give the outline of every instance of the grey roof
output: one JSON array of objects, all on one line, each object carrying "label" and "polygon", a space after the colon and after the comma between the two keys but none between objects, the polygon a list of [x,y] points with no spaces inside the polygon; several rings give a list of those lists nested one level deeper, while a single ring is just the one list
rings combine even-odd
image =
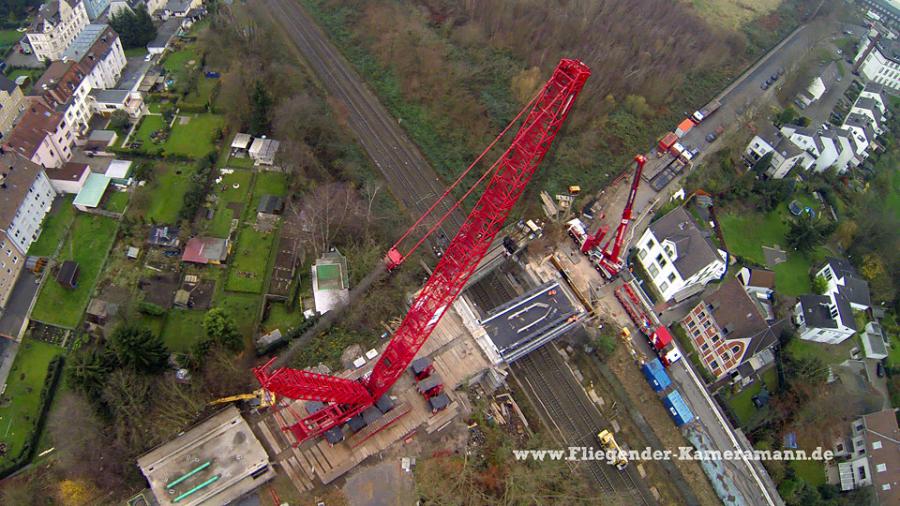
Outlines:
[{"label": "grey roof", "polygon": [[306,411],[310,414],[314,414],[320,411],[326,407],[325,403],[319,401],[313,400],[305,402],[305,407]]},{"label": "grey roof", "polygon": [[260,213],[273,214],[280,213],[285,203],[281,197],[272,195],[263,195],[256,211]]},{"label": "grey roof", "polygon": [[868,92],[881,94],[884,90],[883,85],[879,84],[874,81],[869,81],[865,86],[863,91]]},{"label": "grey roof", "polygon": [[89,94],[99,103],[108,104],[123,104],[127,99],[130,93],[130,90],[124,89],[125,90],[115,89],[92,89]]},{"label": "grey roof", "polygon": [[450,401],[449,397],[444,393],[442,393],[429,399],[429,404],[433,411],[437,411],[441,410],[445,408],[449,405]]},{"label": "grey roof", "polygon": [[847,259],[834,257],[826,257],[826,263],[839,279],[848,276],[858,276],[857,272],[851,263]]},{"label": "grey roof", "polygon": [[781,154],[784,158],[792,158],[805,152],[797,146],[787,138],[782,138],[774,148],[774,150]]},{"label": "grey roof", "polygon": [[816,146],[819,153],[823,152],[825,147],[820,135],[816,134],[818,135],[813,136],[813,141]]},{"label": "grey roof", "polygon": [[767,141],[770,145],[774,146],[782,136],[780,130],[775,127],[772,123],[767,122],[758,130],[756,135],[761,138]]},{"label": "grey roof", "polygon": [[414,360],[411,364],[411,368],[414,374],[419,374],[429,367],[432,363],[431,359],[427,357],[421,357]]},{"label": "grey roof", "polygon": [[839,286],[839,291],[849,302],[865,306],[871,306],[871,301],[868,283],[864,280],[853,276],[847,276],[844,281],[844,286]]},{"label": "grey roof", "polygon": [[363,419],[362,415],[357,415],[348,420],[347,424],[352,432],[357,432],[362,429],[365,428],[366,424],[365,420]]},{"label": "grey roof", "polygon": [[374,406],[370,406],[370,407],[363,411],[362,414],[363,419],[367,425],[371,425],[383,416],[382,412]]},{"label": "grey roof", "polygon": [[427,392],[441,385],[443,380],[441,378],[436,372],[421,380],[417,383],[417,387],[418,391],[423,392]]},{"label": "grey roof", "polygon": [[658,241],[672,241],[675,245],[677,258],[674,262],[674,266],[683,279],[687,279],[715,261],[724,261],[717,249],[710,240],[697,226],[688,212],[682,207],[678,207],[650,225],[650,229]]},{"label": "grey roof", "polygon": [[766,321],[759,308],[736,278],[731,278],[716,291],[702,300],[713,308],[711,312],[725,339],[751,339],[743,356],[743,360],[749,360],[756,352],[770,347],[778,341],[778,335]]},{"label": "grey roof", "polygon": [[854,104],[853,107],[857,108],[866,109],[871,111],[880,115],[879,103],[872,98],[866,97],[859,97]]},{"label": "grey roof", "polygon": [[850,304],[846,297],[839,292],[833,296],[838,310],[838,315],[843,325],[855,331],[858,330],[857,327]]},{"label": "grey roof", "polygon": [[157,30],[157,37],[146,46],[149,48],[165,48],[181,27],[182,20],[174,17],[167,20],[160,25]]},{"label": "grey roof", "polygon": [[12,94],[18,85],[13,81],[7,78],[4,74],[0,73],[0,90],[6,91],[7,93]]},{"label": "grey roof", "polygon": [[88,138],[88,141],[112,141],[117,135],[115,131],[111,130],[96,129],[92,130]]},{"label": "grey roof", "polygon": [[338,426],[336,426],[323,433],[325,438],[328,443],[333,445],[343,441],[344,437],[343,430]]},{"label": "grey roof", "polygon": [[105,24],[88,24],[82,30],[72,41],[62,54],[62,59],[68,59],[77,61],[81,59],[101,36],[109,25]]},{"label": "grey roof", "polygon": [[376,400],[375,405],[382,413],[386,413],[390,411],[394,406],[394,402],[388,394],[384,394]]},{"label": "grey roof", "polygon": [[822,295],[814,295],[800,295],[799,301],[807,327],[814,328],[837,328],[837,322],[831,318],[828,307],[831,302],[830,297]]},{"label": "grey roof", "polygon": [[189,9],[191,4],[191,0],[168,0],[165,6],[165,10],[172,12],[187,12]]}]

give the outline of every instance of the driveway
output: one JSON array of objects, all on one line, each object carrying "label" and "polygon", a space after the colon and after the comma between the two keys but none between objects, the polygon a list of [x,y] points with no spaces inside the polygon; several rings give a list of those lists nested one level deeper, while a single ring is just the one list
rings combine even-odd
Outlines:
[{"label": "driveway", "polygon": [[39,287],[38,282],[39,278],[29,271],[23,270],[14,288],[5,310],[0,318],[0,335],[11,339],[18,340],[23,329],[28,312]]}]

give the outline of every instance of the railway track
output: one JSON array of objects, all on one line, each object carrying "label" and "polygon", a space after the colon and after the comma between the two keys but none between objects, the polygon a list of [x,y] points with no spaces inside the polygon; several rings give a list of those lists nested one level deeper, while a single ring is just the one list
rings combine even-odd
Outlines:
[{"label": "railway track", "polygon": [[[514,377],[526,393],[534,406],[542,415],[546,424],[561,437],[565,446],[599,447],[595,435],[608,426],[598,409],[589,399],[551,343],[518,360],[511,367]],[[645,483],[637,476],[633,465],[621,471],[601,460],[577,462],[577,466],[604,492],[618,494],[630,504],[656,504]]]},{"label": "railway track", "polygon": [[[384,108],[343,56],[299,4],[288,0],[266,0],[260,4],[267,8],[305,58],[328,92],[345,105],[350,117],[349,124],[364,149],[382,174],[395,197],[403,203],[413,217],[421,216],[446,189],[436,172],[400,127],[397,120]],[[452,237],[463,223],[464,214],[459,209],[452,211],[439,230],[448,238]],[[443,202],[436,210],[439,215],[449,210],[452,203]]]}]

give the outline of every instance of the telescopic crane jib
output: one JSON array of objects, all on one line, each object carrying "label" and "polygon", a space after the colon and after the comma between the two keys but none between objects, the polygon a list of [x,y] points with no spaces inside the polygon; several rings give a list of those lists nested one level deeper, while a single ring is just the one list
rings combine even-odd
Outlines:
[{"label": "telescopic crane jib", "polygon": [[[263,388],[277,395],[295,399],[314,400],[328,403],[326,407],[304,418],[289,428],[299,441],[315,436],[343,423],[371,406],[388,391],[405,370],[460,292],[482,259],[550,147],[566,118],[574,101],[590,74],[590,69],[579,60],[563,59],[539,93],[423,216],[401,238],[388,252],[385,260],[388,270],[396,268],[471,194],[480,183],[490,177],[484,192],[447,248],[368,378],[359,381],[287,368],[269,371],[272,361],[253,370]],[[471,188],[442,215],[423,237],[404,253],[400,244],[450,193],[513,125],[525,116],[510,145]]]}]

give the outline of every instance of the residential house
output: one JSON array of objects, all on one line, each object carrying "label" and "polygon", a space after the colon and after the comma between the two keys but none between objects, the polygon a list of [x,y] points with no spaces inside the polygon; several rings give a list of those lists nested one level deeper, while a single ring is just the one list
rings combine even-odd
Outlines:
[{"label": "residential house", "polygon": [[153,226],[150,231],[147,243],[152,246],[167,248],[174,248],[179,246],[180,242],[178,237],[180,230],[176,227],[165,225],[158,226]]},{"label": "residential house", "polygon": [[280,145],[279,141],[263,137],[254,139],[248,151],[250,158],[254,160],[254,165],[260,166],[261,165],[272,166],[275,160],[275,156]]},{"label": "residential house", "polygon": [[182,258],[183,262],[202,264],[221,264],[226,260],[229,248],[229,243],[226,239],[222,239],[209,237],[193,237],[187,243]]},{"label": "residential house", "polygon": [[828,257],[826,262],[816,275],[824,278],[828,284],[826,295],[839,293],[845,297],[853,309],[863,311],[869,309],[871,302],[868,284],[864,279],[860,277],[848,260]]},{"label": "residential house", "polygon": [[870,81],[883,86],[895,92],[900,91],[900,42],[882,36],[873,28],[863,42],[858,53],[855,58],[854,69],[861,76]]},{"label": "residential house", "polygon": [[128,160],[113,159],[110,162],[105,173],[106,176],[110,178],[112,183],[116,184],[125,185],[129,184],[131,180],[132,161]]},{"label": "residential house", "polygon": [[703,288],[706,284],[723,276],[727,267],[727,253],[717,248],[709,238],[709,233],[700,229],[688,212],[682,207],[678,207],[650,225],[637,242],[637,260],[648,274],[652,283],[665,300],[681,300]]},{"label": "residential house", "polygon": [[868,486],[873,486],[873,504],[886,506],[900,504],[900,428],[898,428],[897,415],[893,409],[886,409],[881,411],[865,415],[855,420],[851,425],[849,440],[840,440],[835,447],[836,455],[846,460],[838,464],[841,491],[847,491]]},{"label": "residential house", "polygon": [[775,275],[773,271],[757,268],[744,267],[739,270],[736,276],[743,286],[746,291],[756,297],[768,299],[772,297],[775,287]]},{"label": "residential house", "polygon": [[17,124],[5,139],[6,148],[33,162],[48,168],[58,168],[71,159],[73,146],[76,138],[73,134],[63,114],[56,111],[41,100],[32,100]]},{"label": "residential house", "polygon": [[888,344],[880,324],[876,322],[870,322],[865,326],[864,331],[861,335],[861,339],[866,358],[876,360],[882,360],[888,357]]},{"label": "residential house", "polygon": [[25,109],[27,105],[23,94],[20,87],[14,82],[10,80],[0,72],[0,139],[8,134],[14,126],[14,122]]},{"label": "residential house", "polygon": [[53,169],[47,169],[46,173],[53,188],[58,194],[78,194],[82,189],[91,171],[87,164],[71,162],[67,162],[62,167]]},{"label": "residential house", "polygon": [[88,99],[88,94],[91,89],[90,82],[85,78],[86,74],[80,64],[74,61],[54,61],[35,84],[31,94],[44,102],[47,106],[64,115],[65,120],[73,134],[79,137],[86,134],[89,130],[89,125],[92,114]]},{"label": "residential house", "polygon": [[851,337],[857,330],[850,305],[844,296],[839,293],[828,295],[801,295],[794,309],[794,321],[798,327],[798,334],[801,339],[830,344],[838,344]]},{"label": "residential house", "polygon": [[39,61],[57,60],[61,58],[62,54],[68,46],[88,23],[89,19],[83,0],[49,0],[41,6],[26,34],[27,40]]},{"label": "residential house", "polygon": [[312,267],[313,292],[315,309],[317,313],[322,314],[341,306],[346,305],[349,301],[349,279],[346,258],[336,249],[322,255]]},{"label": "residential house", "polygon": [[42,223],[56,195],[46,175],[41,167],[13,153],[0,153],[0,247],[0,308],[5,307],[11,292],[25,262],[25,257],[30,246],[39,236]]},{"label": "residential house", "polygon": [[[730,374],[736,379],[742,376],[747,377],[774,361],[774,354],[772,350],[777,344],[780,330],[775,328],[766,320],[765,315],[753,297],[745,291],[742,282],[734,278],[724,282],[717,291],[705,297],[683,318],[681,322],[704,365],[709,372],[718,379]],[[737,373],[738,366],[754,358],[756,358],[748,374],[742,375]]]},{"label": "residential house", "polygon": [[194,4],[201,4],[203,3],[196,0],[168,0],[162,10],[162,18],[167,19],[171,17],[175,17],[184,18],[192,8],[200,6]]},{"label": "residential house", "polygon": [[111,0],[83,0],[84,6],[89,19],[92,21],[96,19],[102,15],[106,10],[109,6]]}]

